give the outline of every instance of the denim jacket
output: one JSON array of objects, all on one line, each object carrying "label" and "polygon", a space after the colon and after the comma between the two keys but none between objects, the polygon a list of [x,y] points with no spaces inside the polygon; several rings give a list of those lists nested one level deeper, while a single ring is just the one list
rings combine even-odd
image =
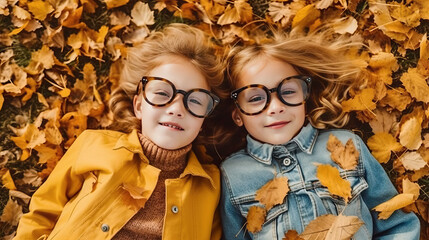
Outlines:
[{"label": "denim jacket", "polygon": [[[419,239],[420,231],[419,221],[414,213],[405,213],[401,210],[396,210],[388,220],[378,220],[378,213],[371,209],[376,206],[394,197],[397,192],[381,165],[373,157],[362,140],[356,135],[349,131],[343,130],[325,130],[319,131],[309,124],[301,129],[300,133],[284,145],[274,145],[258,142],[247,135],[247,148],[233,154],[221,164],[222,184],[221,215],[225,239],[282,239],[288,230],[293,229],[301,233],[310,222],[319,216],[327,214],[353,216],[359,217],[364,223],[352,239],[404,239],[408,240]],[[274,175],[287,177],[290,190],[282,203],[275,206],[268,211],[261,231],[253,234],[248,232],[244,227],[249,208],[253,206],[262,206],[255,198],[256,191],[268,182],[273,179]],[[322,186],[316,175],[317,164],[328,164],[337,168],[340,172],[341,177],[351,183],[351,197],[347,203],[341,198],[331,195],[326,187]],[[335,135],[344,145],[350,138],[359,152],[359,161],[357,167],[352,170],[345,170],[332,161],[326,146],[330,134]],[[284,152],[281,158],[272,159],[273,152]]]}]

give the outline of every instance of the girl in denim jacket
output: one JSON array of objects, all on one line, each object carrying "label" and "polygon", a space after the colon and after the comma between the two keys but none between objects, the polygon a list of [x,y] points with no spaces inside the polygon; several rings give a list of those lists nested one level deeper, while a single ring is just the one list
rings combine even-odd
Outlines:
[{"label": "girl in denim jacket", "polygon": [[[350,119],[342,109],[340,104],[354,84],[362,79],[361,71],[343,56],[348,42],[340,40],[331,43],[323,42],[322,36],[316,34],[307,37],[276,36],[272,42],[244,47],[236,47],[232,49],[227,60],[227,72],[231,91],[231,99],[235,104],[231,103],[232,119],[237,126],[245,128],[247,146],[229,156],[221,165],[222,184],[221,215],[225,239],[283,239],[288,230],[296,230],[299,234],[313,220],[320,216],[328,214],[337,215],[356,216],[364,223],[354,235],[352,239],[404,239],[408,240],[419,239],[420,226],[419,221],[415,214],[396,210],[388,220],[378,220],[378,213],[373,208],[395,196],[397,192],[381,165],[373,157],[361,139],[350,131],[337,129],[343,127]],[[281,204],[276,205],[267,211],[261,231],[251,233],[245,229],[246,219],[251,206],[264,206],[255,199],[256,191],[275,177],[287,177],[288,181],[289,191]],[[321,164],[328,164],[338,169],[342,178],[348,180],[351,185],[351,196],[346,204],[345,199],[332,195],[321,183],[316,175],[317,167]],[[357,166],[351,170],[345,170],[331,160],[330,153],[327,149],[327,143],[330,135],[336,136],[344,145],[350,138],[359,153]]]}]

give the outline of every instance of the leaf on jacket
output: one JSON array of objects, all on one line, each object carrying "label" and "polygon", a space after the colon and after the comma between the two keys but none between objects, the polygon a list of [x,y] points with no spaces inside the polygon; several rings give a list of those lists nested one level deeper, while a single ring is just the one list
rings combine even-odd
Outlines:
[{"label": "leaf on jacket", "polygon": [[420,146],[422,143],[421,135],[422,129],[421,124],[423,119],[415,117],[411,117],[411,118],[407,120],[402,124],[399,136],[400,142],[401,144],[411,150],[417,150]]},{"label": "leaf on jacket", "polygon": [[288,230],[285,234],[285,236],[281,239],[284,240],[303,240],[305,239],[301,238],[296,230]]},{"label": "leaf on jacket", "polygon": [[421,153],[415,152],[405,152],[400,158],[400,160],[405,169],[409,170],[414,171],[418,170],[422,168],[427,164],[426,162],[420,154]]},{"label": "leaf on jacket", "polygon": [[380,212],[378,216],[378,219],[387,219],[392,215],[394,211],[402,208],[414,202],[415,195],[411,193],[402,193],[395,196],[389,200],[374,207],[373,210]]},{"label": "leaf on jacket", "polygon": [[376,104],[373,101],[373,100],[375,96],[375,90],[372,88],[366,88],[361,91],[361,92],[357,94],[352,98],[348,100],[342,102],[341,104],[343,108],[343,111],[348,112],[352,111],[373,110],[376,108]]},{"label": "leaf on jacket", "polygon": [[309,224],[300,235],[303,239],[310,240],[316,239],[343,240],[350,239],[359,229],[364,223],[356,216],[345,216],[341,214],[337,216],[326,214],[318,217],[309,223]]},{"label": "leaf on jacket", "polygon": [[283,201],[289,191],[288,181],[288,177],[276,177],[272,180],[271,180],[259,189],[257,190],[255,200],[257,200],[262,204],[265,206],[267,212],[268,211],[275,205],[283,203]]},{"label": "leaf on jacket", "polygon": [[353,142],[351,138],[348,140],[345,146],[343,145],[339,139],[335,136],[331,134],[330,135],[327,144],[327,150],[331,152],[331,159],[336,163],[342,168],[346,170],[350,170],[355,168],[357,165],[359,157],[359,153],[355,147]]},{"label": "leaf on jacket", "polygon": [[262,226],[265,221],[266,214],[267,212],[264,208],[257,206],[253,206],[249,208],[249,209],[247,217],[247,225],[246,227],[248,231],[252,233],[256,233],[262,230]]},{"label": "leaf on jacket", "polygon": [[377,133],[369,138],[367,142],[368,147],[372,150],[371,151],[372,155],[376,158],[378,162],[382,163],[386,163],[390,160],[391,154],[392,151],[396,152],[401,150],[403,148],[401,144],[398,143],[394,137],[390,134],[386,132],[379,132],[381,133]]},{"label": "leaf on jacket", "polygon": [[320,181],[323,186],[327,187],[329,192],[334,195],[341,197],[347,202],[348,200],[351,196],[351,186],[350,182],[342,178],[341,177],[339,172],[338,169],[330,165],[321,165],[317,167],[317,177]]}]

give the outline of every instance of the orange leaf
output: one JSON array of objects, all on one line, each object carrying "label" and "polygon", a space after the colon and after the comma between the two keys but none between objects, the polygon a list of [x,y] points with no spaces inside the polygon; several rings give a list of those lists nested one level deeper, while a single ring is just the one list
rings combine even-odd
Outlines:
[{"label": "orange leaf", "polygon": [[40,0],[36,0],[29,3],[28,4],[29,11],[33,14],[35,18],[42,21],[45,20],[46,16],[53,11],[54,11],[54,9],[50,3]]},{"label": "orange leaf", "polygon": [[348,112],[353,111],[372,110],[376,108],[376,104],[373,101],[373,100],[375,96],[375,90],[371,88],[365,88],[367,89],[363,89],[360,93],[356,94],[353,98],[342,102],[341,104],[343,108],[343,111]]},{"label": "orange leaf", "polygon": [[292,27],[295,28],[297,27],[302,28],[307,27],[314,23],[320,16],[320,12],[319,10],[315,8],[314,4],[309,4],[298,11],[292,21]]},{"label": "orange leaf", "polygon": [[253,206],[249,208],[249,209],[247,217],[247,225],[246,227],[248,231],[252,233],[256,233],[262,230],[262,226],[265,220],[266,215],[266,211],[264,208],[257,206]]},{"label": "orange leaf", "polygon": [[381,163],[387,163],[390,159],[392,150],[393,151],[399,151],[402,149],[402,145],[398,143],[394,137],[390,134],[385,132],[379,132],[381,133],[377,133],[369,138],[367,142],[368,147],[372,150],[371,151],[372,155]]},{"label": "orange leaf", "polygon": [[424,76],[419,73],[418,72],[416,68],[409,68],[407,72],[403,74],[400,80],[403,84],[405,88],[410,94],[412,97],[416,98],[417,101],[420,101],[425,103],[429,103],[429,87]]},{"label": "orange leaf", "polygon": [[335,136],[331,134],[330,133],[329,139],[327,143],[327,148],[331,153],[331,159],[340,166],[344,169],[349,170],[354,169],[357,165],[359,157],[359,153],[356,149],[351,139],[348,140],[345,146],[343,146],[343,145],[339,139]]},{"label": "orange leaf", "polygon": [[317,177],[320,181],[323,186],[327,187],[330,193],[334,195],[342,197],[347,202],[348,200],[351,196],[351,186],[350,182],[342,178],[341,177],[339,172],[338,169],[330,165],[321,165],[317,167]]},{"label": "orange leaf", "polygon": [[285,237],[281,239],[284,240],[305,240],[299,236],[296,230],[289,230],[285,233]]},{"label": "orange leaf", "polygon": [[128,3],[129,0],[104,0],[106,4],[108,9],[115,8],[121,6],[122,6]]},{"label": "orange leaf", "polygon": [[12,178],[9,170],[7,169],[2,169],[0,172],[0,174],[2,174],[1,178],[1,182],[3,185],[5,187],[10,190],[15,190],[17,189]]},{"label": "orange leaf", "polygon": [[272,180],[271,180],[258,190],[257,189],[255,200],[258,200],[261,204],[265,205],[267,211],[268,211],[275,205],[283,203],[283,201],[287,194],[289,190],[288,182],[288,178],[286,177],[276,177]]}]

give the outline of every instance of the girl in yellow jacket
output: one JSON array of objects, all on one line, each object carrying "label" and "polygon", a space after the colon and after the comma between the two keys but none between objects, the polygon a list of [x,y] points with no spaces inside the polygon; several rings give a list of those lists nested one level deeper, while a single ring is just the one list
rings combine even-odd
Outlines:
[{"label": "girl in yellow jacket", "polygon": [[200,163],[190,148],[202,128],[204,118],[210,114],[220,100],[213,92],[222,80],[222,70],[218,60],[205,42],[204,34],[197,29],[181,24],[174,24],[161,31],[152,33],[143,43],[129,50],[122,74],[119,88],[112,93],[110,106],[115,118],[115,127],[121,131],[101,130],[87,130],[81,134],[67,152],[46,181],[33,195],[30,205],[30,211],[21,218],[15,239],[89,239],[93,240],[106,239],[184,239],[189,240],[220,239],[221,231],[217,208],[220,193],[219,172],[215,165]]}]

